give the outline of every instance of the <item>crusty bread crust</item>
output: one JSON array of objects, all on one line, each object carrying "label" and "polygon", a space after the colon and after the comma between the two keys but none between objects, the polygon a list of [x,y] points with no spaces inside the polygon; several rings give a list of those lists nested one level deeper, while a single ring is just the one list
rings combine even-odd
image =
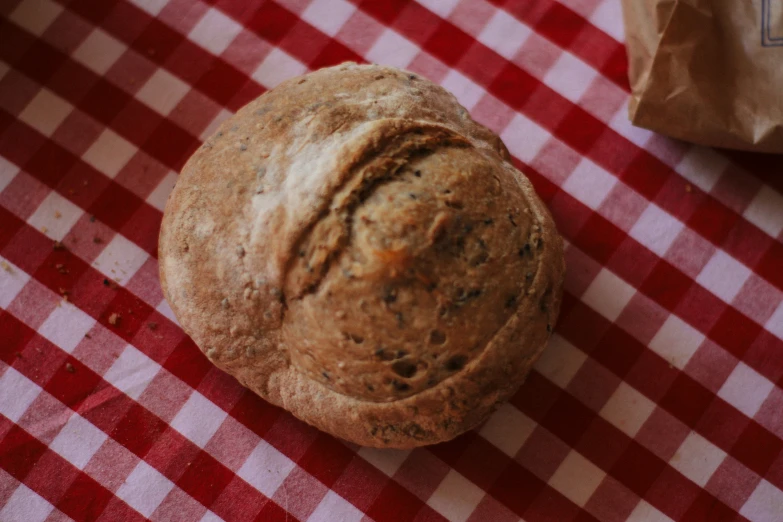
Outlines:
[{"label": "crusty bread crust", "polygon": [[367,446],[407,448],[448,440],[479,424],[518,388],[545,345],[559,310],[564,270],[562,243],[549,214],[526,177],[514,168],[499,137],[473,121],[450,93],[417,75],[387,67],[347,63],[289,80],[252,102],[227,121],[187,162],[166,206],[159,243],[160,274],[164,293],[184,330],[215,364],[237,378],[243,385],[309,423],[339,437]]}]

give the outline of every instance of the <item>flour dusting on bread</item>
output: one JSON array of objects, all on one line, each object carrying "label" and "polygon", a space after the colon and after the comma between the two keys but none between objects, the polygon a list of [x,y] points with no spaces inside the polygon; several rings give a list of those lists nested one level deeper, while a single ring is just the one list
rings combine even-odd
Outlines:
[{"label": "flour dusting on bread", "polygon": [[411,447],[448,440],[480,423],[518,388],[545,345],[558,314],[564,271],[562,243],[550,216],[527,178],[512,166],[507,149],[495,134],[473,121],[450,93],[417,75],[385,66],[344,64],[291,79],[247,105],[222,125],[188,161],[168,202],[160,236],[160,267],[164,293],[183,328],[212,361],[258,394],[322,430],[363,445],[383,447]]}]

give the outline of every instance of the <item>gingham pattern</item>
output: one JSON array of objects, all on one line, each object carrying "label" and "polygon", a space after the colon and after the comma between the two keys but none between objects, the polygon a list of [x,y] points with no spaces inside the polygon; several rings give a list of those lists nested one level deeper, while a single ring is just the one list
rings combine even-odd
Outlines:
[{"label": "gingham pattern", "polygon": [[[0,521],[106,520],[513,521],[782,521],[783,510],[783,157],[711,151],[678,143],[630,126],[625,115],[628,90],[620,9],[618,0],[129,0],[0,0]],[[249,100],[288,77],[345,60],[371,61],[409,68],[451,89],[477,120],[498,132],[551,209],[566,241],[568,270],[562,314],[549,348],[519,393],[477,430],[446,444],[412,451],[364,450],[324,435],[256,397],[211,365],[178,327],[157,282],[156,240],[163,207],[183,162],[216,125]]]}]

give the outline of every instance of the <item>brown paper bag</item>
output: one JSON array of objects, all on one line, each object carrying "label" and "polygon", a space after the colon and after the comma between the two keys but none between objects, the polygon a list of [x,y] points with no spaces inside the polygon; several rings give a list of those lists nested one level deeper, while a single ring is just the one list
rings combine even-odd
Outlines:
[{"label": "brown paper bag", "polygon": [[680,139],[711,146],[783,153],[783,0],[622,0],[629,61],[629,74],[632,91],[628,114],[633,124]]}]

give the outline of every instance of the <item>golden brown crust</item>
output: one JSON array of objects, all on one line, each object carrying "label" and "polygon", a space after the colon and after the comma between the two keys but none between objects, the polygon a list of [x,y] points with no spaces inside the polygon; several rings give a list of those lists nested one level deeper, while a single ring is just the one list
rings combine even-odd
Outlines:
[{"label": "golden brown crust", "polygon": [[167,205],[160,234],[160,272],[164,293],[182,326],[210,359],[256,393],[322,430],[366,446],[411,447],[447,440],[477,425],[516,390],[545,345],[559,309],[564,268],[561,242],[550,216],[527,179],[512,166],[500,138],[474,122],[451,94],[416,75],[384,66],[344,64],[290,80],[245,106],[196,152],[184,168]]}]

